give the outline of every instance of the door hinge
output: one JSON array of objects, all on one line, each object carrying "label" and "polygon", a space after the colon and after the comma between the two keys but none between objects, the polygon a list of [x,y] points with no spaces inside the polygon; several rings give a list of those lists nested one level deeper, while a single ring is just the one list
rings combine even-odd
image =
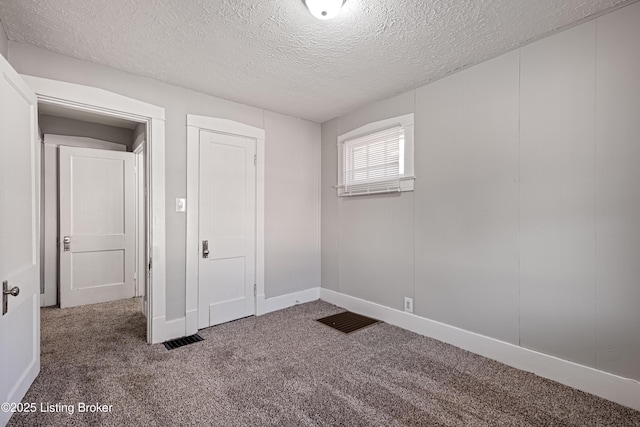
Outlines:
[{"label": "door hinge", "polygon": [[254,297],[257,297],[257,286],[258,285],[254,284]]},{"label": "door hinge", "polygon": [[257,155],[258,154],[254,155],[254,166],[257,166]]},{"label": "door hinge", "polygon": [[152,258],[149,258],[148,269],[149,272],[153,271],[152,270]]}]

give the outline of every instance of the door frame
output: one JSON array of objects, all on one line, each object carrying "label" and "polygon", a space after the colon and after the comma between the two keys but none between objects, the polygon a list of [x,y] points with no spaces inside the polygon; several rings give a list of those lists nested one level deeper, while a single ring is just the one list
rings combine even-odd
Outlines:
[{"label": "door frame", "polygon": [[[41,182],[41,196],[42,202],[41,207],[41,229],[45,231],[41,235],[41,260],[43,264],[42,273],[42,284],[44,291],[41,295],[41,307],[55,306],[59,304],[59,251],[56,243],[59,236],[58,224],[59,218],[58,169],[58,148],[64,145],[88,148],[96,148],[117,151],[126,151],[126,146],[106,141],[97,140],[92,138],[47,134],[45,139],[40,140],[42,145]],[[88,147],[84,143],[77,142],[81,140],[91,140],[95,143],[95,147]],[[55,279],[50,269],[50,264],[54,264]],[[50,234],[49,226],[53,228],[53,235]]]},{"label": "door frame", "polygon": [[[136,297],[142,296],[147,292],[142,292],[140,287],[141,277],[141,273],[145,271],[145,279],[144,281],[146,289],[146,280],[147,252],[146,248],[147,238],[146,240],[147,221],[145,189],[145,177],[140,172],[141,169],[146,176],[145,167],[145,153],[146,137],[145,140],[133,150],[135,157],[135,168],[136,174],[135,183],[136,189],[135,194],[136,202],[136,244],[135,253],[136,257],[135,268],[136,275],[135,292]],[[146,317],[146,305],[143,305],[143,309]],[[140,220],[144,218],[144,222]]]},{"label": "door frame", "polygon": [[264,314],[264,306],[265,292],[264,283],[265,261],[265,184],[265,130],[231,120],[187,114],[187,209],[186,260],[185,335],[191,335],[198,332],[198,297],[199,275],[199,157],[200,130],[205,130],[211,132],[256,139],[256,270],[255,315]]},{"label": "door frame", "polygon": [[108,116],[122,118],[145,124],[147,129],[146,142],[146,170],[148,186],[147,203],[151,208],[146,218],[149,230],[148,238],[152,246],[152,253],[147,255],[148,261],[151,266],[149,274],[149,289],[147,313],[147,342],[152,344],[166,341],[166,258],[165,201],[165,109],[160,107],[98,88],[26,75],[20,75],[35,93],[39,103],[46,103]]}]

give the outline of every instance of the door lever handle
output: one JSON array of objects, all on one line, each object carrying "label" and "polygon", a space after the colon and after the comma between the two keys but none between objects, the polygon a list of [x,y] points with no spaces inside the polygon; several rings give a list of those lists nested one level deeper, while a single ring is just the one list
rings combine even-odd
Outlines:
[{"label": "door lever handle", "polygon": [[206,259],[209,255],[208,242],[208,240],[203,240],[202,243],[202,258]]},{"label": "door lever handle", "polygon": [[6,279],[2,284],[2,315],[6,314],[8,310],[8,296],[10,295],[16,297],[20,294],[20,290],[18,286],[14,286],[13,288],[9,289],[9,283]]}]

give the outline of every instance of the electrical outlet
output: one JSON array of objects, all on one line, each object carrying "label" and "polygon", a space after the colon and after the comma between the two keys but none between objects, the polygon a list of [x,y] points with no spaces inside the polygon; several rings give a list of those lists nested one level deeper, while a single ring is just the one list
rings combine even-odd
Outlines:
[{"label": "electrical outlet", "polygon": [[404,300],[404,311],[409,313],[413,313],[413,299],[408,297],[405,297]]}]

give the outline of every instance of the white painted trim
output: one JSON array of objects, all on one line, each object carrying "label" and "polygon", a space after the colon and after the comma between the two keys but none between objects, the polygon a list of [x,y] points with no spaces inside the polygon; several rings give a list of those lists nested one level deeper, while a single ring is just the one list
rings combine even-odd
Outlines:
[{"label": "white painted trim", "polygon": [[[147,301],[149,305],[148,318],[155,316],[166,316],[166,226],[165,215],[166,211],[165,202],[165,124],[163,120],[151,119],[151,123],[147,125],[146,154],[147,168],[145,172],[149,178],[148,183],[148,201],[151,211],[148,218],[150,232],[148,237],[152,243],[151,252],[152,265],[148,289]],[[153,327],[153,323],[148,322],[148,330],[147,334],[152,344],[164,342],[162,327],[158,330]]]},{"label": "white painted trim", "polygon": [[[198,328],[198,310],[191,310],[186,312],[186,322],[185,326],[186,330],[186,334],[187,336],[197,332]],[[189,332],[191,331],[196,331],[194,332]]]},{"label": "white painted trim", "polygon": [[97,109],[112,113],[111,116],[122,117],[126,118],[128,116],[150,118],[165,120],[165,112],[163,108],[98,88],[60,81],[26,75],[20,75],[38,96],[38,101],[50,104],[57,104],[81,110],[87,110],[85,106],[92,106]]},{"label": "white painted trim", "polygon": [[256,139],[256,279],[257,292],[256,303],[256,314],[258,310],[258,297],[265,294],[264,274],[265,264],[265,242],[264,238],[265,228],[264,216],[265,166],[265,130],[230,120],[187,114],[187,215],[186,252],[186,278],[185,312],[190,317],[185,326],[184,336],[188,336],[197,332],[198,292],[198,266],[200,253],[199,236],[199,140],[201,129],[219,133]]},{"label": "white painted trim", "polygon": [[515,345],[412,314],[404,312],[323,288],[319,291],[321,299],[354,312],[375,318],[410,331],[442,341],[521,370],[527,371],[634,409],[640,411],[640,382],[595,369]]},{"label": "white painted trim", "polygon": [[257,295],[265,295],[265,201],[265,147],[264,130],[262,139],[256,139],[256,154],[257,158],[256,171],[256,269],[255,273],[256,287],[256,305],[255,310],[257,315],[258,311],[257,305],[258,301]]},{"label": "white painted trim", "polygon": [[180,318],[167,321],[163,315],[162,317],[153,318],[154,330],[161,331],[162,335],[158,337],[160,342],[164,342],[172,339],[179,338],[184,336],[185,324],[185,318]]},{"label": "white painted trim", "polygon": [[[141,282],[146,285],[147,267],[146,244],[146,230],[145,207],[146,203],[144,191],[145,180],[144,173],[145,158],[144,151],[144,143],[142,143],[132,152],[135,156],[135,184],[136,188],[135,193],[136,216],[135,223],[136,232],[135,247],[135,297],[143,296],[145,292],[145,287],[141,286]],[[146,306],[144,309],[146,317]]]},{"label": "white painted trim", "polygon": [[40,243],[42,250],[40,267],[42,271],[42,284],[44,293],[40,295],[41,307],[58,305],[58,250],[57,246],[58,228],[58,201],[57,178],[58,174],[57,167],[57,146],[46,144],[42,142],[41,170],[41,203],[40,207],[41,221]]},{"label": "white painted trim", "polygon": [[258,295],[257,300],[257,311],[256,315],[260,316],[264,314],[280,310],[297,305],[318,300],[320,297],[320,287],[316,287],[305,290],[270,298],[266,298],[265,295]]},{"label": "white painted trim", "polygon": [[137,146],[132,152],[135,154],[143,154],[144,152],[145,145],[145,141],[141,141],[143,142]]},{"label": "white painted trim", "polygon": [[187,114],[187,126],[214,131],[220,133],[224,133],[232,135],[238,135],[258,139],[265,139],[265,131],[262,129],[231,120],[197,115]]},{"label": "white painted trim", "polygon": [[410,113],[404,115],[369,123],[353,130],[345,133],[338,136],[338,144],[343,143],[346,139],[351,139],[369,134],[373,132],[400,125],[404,128],[414,125],[414,113]]},{"label": "white painted trim", "polygon": [[[338,196],[344,196],[344,171],[343,159],[344,141],[400,125],[404,130],[404,174],[400,176],[400,192],[409,191],[413,191],[415,178],[414,173],[414,113],[410,113],[404,115],[378,121],[369,123],[360,127],[340,135],[337,138],[338,165],[337,170],[338,180],[336,186]],[[385,193],[388,191],[382,191],[379,193]]]},{"label": "white painted trim", "polygon": [[187,187],[186,196],[187,200],[186,221],[186,279],[185,312],[192,316],[195,312],[195,322],[191,321],[191,316],[186,324],[185,336],[192,335],[198,331],[198,284],[199,262],[199,179],[199,128],[190,126],[187,126]]},{"label": "white painted trim", "polygon": [[165,112],[163,108],[121,95],[97,88],[25,75],[20,75],[36,94],[39,102],[63,106],[69,108],[122,118],[147,124],[147,148],[146,157],[149,180],[150,230],[149,237],[152,243],[151,255],[152,260],[151,279],[147,299],[149,303],[149,312],[147,318],[147,340],[151,343],[158,343],[164,341],[166,325],[164,320],[166,313],[166,273],[165,172]]}]

